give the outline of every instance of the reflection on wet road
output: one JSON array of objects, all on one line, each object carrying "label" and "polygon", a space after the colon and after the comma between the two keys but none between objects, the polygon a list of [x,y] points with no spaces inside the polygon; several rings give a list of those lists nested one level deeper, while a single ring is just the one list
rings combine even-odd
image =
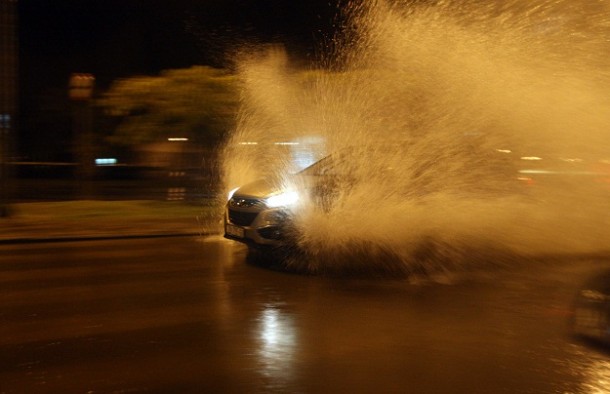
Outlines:
[{"label": "reflection on wet road", "polygon": [[438,282],[394,280],[337,279],[291,275],[246,264],[244,248],[216,237],[1,246],[0,256],[0,393],[43,392],[316,392],[509,393],[604,393],[610,389],[610,353],[577,341],[569,335],[567,323],[574,294],[589,275],[610,265],[609,261],[590,259],[518,263],[509,270],[452,275]]}]

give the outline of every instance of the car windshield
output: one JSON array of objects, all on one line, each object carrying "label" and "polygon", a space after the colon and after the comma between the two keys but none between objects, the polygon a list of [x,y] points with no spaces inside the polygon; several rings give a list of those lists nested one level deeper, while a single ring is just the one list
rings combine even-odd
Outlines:
[{"label": "car windshield", "polygon": [[299,174],[312,176],[316,176],[327,175],[334,170],[336,170],[337,162],[336,158],[332,154],[323,158],[309,166],[299,172]]},{"label": "car windshield", "polygon": [[395,154],[397,151],[396,147],[379,146],[373,147],[346,147],[321,159],[310,166],[300,171],[299,174],[311,176],[346,176],[351,174],[353,176],[355,171],[361,172],[362,168],[362,161],[356,158],[364,156],[368,158],[366,167],[369,171],[382,172],[386,172],[392,169],[394,159],[399,156]]}]

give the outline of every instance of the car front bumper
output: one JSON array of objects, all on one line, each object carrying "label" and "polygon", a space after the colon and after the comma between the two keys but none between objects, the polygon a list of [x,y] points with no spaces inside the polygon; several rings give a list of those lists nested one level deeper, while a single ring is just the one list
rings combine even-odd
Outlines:
[{"label": "car front bumper", "polygon": [[[280,245],[284,237],[286,223],[288,215],[283,209],[266,209],[258,212],[252,222],[246,225],[231,220],[230,208],[226,208],[224,218],[224,237],[233,240],[252,246],[256,246],[267,247]],[[252,211],[234,211],[234,213],[241,213],[256,214]]]}]

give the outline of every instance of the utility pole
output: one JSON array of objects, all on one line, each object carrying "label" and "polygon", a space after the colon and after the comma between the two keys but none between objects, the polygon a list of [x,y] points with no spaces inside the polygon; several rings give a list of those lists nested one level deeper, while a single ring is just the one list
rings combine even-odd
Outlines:
[{"label": "utility pole", "polygon": [[91,74],[79,73],[75,73],[71,75],[69,83],[69,97],[73,103],[73,128],[74,154],[77,161],[77,178],[80,183],[81,193],[81,198],[92,198],[94,193],[92,182],[95,170],[94,165],[93,126],[93,115],[91,103],[95,82],[95,77]]},{"label": "utility pole", "polygon": [[12,160],[14,135],[16,131],[17,105],[17,65],[18,61],[17,48],[17,0],[0,0],[0,217],[9,217],[12,194],[12,179],[13,175],[10,166]]}]

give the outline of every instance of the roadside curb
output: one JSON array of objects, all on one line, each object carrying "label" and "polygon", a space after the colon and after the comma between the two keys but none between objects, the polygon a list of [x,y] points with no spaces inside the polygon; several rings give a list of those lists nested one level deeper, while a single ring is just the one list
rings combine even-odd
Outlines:
[{"label": "roadside curb", "polygon": [[221,232],[209,231],[196,231],[192,232],[186,232],[164,233],[112,235],[94,235],[72,236],[60,236],[54,237],[50,236],[13,238],[7,239],[0,239],[0,245],[23,244],[48,243],[76,242],[83,241],[95,241],[110,240],[133,239],[160,238],[207,236],[219,234]]}]

